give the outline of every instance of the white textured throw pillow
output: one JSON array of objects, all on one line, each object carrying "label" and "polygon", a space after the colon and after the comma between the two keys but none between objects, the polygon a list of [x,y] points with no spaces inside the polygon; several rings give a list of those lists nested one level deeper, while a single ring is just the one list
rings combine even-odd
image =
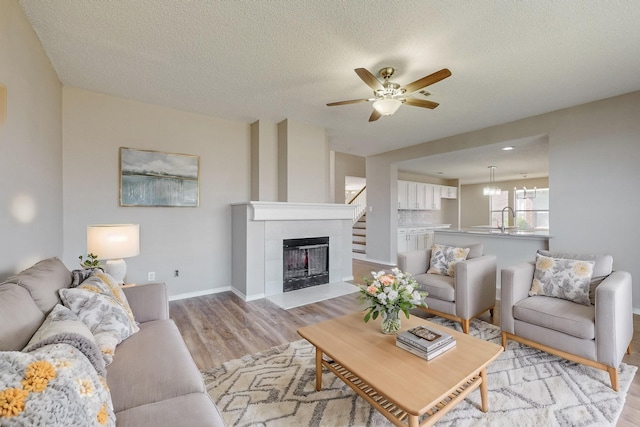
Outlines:
[{"label": "white textured throw pillow", "polygon": [[107,273],[95,272],[78,287],[71,289],[61,289],[59,293],[64,305],[77,315],[93,334],[97,345],[103,354],[106,366],[112,362],[116,345],[133,334],[139,331],[126,297],[118,284]]},{"label": "white textured throw pillow", "polygon": [[585,305],[590,305],[589,294],[589,286],[593,272],[594,262],[585,260],[579,260],[552,258],[537,254],[533,281],[529,293],[530,296],[541,295],[564,299]]},{"label": "white textured throw pillow", "polygon": [[469,248],[461,248],[443,245],[433,244],[431,253],[430,266],[427,273],[434,274],[445,275],[453,277],[455,274],[455,264],[462,261],[466,260],[468,254],[470,250]]}]

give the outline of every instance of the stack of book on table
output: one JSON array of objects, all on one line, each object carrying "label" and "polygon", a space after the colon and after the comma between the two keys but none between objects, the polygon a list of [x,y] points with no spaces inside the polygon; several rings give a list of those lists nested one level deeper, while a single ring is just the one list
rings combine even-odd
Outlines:
[{"label": "stack of book on table", "polygon": [[456,340],[449,334],[438,329],[424,326],[418,326],[406,331],[398,333],[396,337],[396,345],[401,348],[427,360],[430,360],[456,346]]}]

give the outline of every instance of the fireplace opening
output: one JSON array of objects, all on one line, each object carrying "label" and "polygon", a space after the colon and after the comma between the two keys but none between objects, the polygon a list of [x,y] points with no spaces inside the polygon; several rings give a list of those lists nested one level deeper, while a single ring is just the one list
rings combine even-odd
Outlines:
[{"label": "fireplace opening", "polygon": [[289,239],[283,240],[283,292],[286,292],[329,283],[329,237],[316,237],[314,238]]}]

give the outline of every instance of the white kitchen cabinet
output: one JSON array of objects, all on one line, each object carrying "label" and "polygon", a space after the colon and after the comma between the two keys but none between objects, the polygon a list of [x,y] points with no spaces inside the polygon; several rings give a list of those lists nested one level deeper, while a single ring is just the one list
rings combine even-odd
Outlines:
[{"label": "white kitchen cabinet", "polygon": [[433,245],[434,237],[433,231],[425,228],[398,228],[398,252],[402,252],[418,250],[429,249]]},{"label": "white kitchen cabinet", "polygon": [[441,186],[432,184],[398,180],[398,209],[403,210],[441,210]]},{"label": "white kitchen cabinet", "polygon": [[408,208],[406,209],[411,209],[413,210],[418,209],[417,200],[417,189],[418,183],[414,182],[407,182],[407,204]]},{"label": "white kitchen cabinet", "polygon": [[416,201],[415,205],[417,210],[424,210],[429,209],[428,198],[427,194],[428,192],[427,184],[421,183],[416,183]]},{"label": "white kitchen cabinet", "polygon": [[417,249],[420,250],[424,250],[426,247],[426,242],[427,244],[425,237],[427,232],[427,228],[419,228],[417,231]]},{"label": "white kitchen cabinet", "polygon": [[409,182],[405,181],[398,180],[398,209],[405,209],[403,210],[409,209],[408,202],[408,183]]},{"label": "white kitchen cabinet", "polygon": [[418,248],[418,237],[416,228],[406,228],[402,229],[398,229],[398,252],[403,252],[417,250]]},{"label": "white kitchen cabinet", "polygon": [[457,199],[457,187],[449,186],[442,186],[441,189],[441,198],[450,199]]},{"label": "white kitchen cabinet", "polygon": [[441,186],[439,185],[433,185],[433,201],[431,206],[431,210],[441,210]]}]

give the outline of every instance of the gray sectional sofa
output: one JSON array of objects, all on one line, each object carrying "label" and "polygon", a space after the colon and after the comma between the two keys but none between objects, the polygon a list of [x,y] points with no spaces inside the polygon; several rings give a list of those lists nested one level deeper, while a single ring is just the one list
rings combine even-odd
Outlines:
[{"label": "gray sectional sofa", "polygon": [[[116,419],[116,426],[191,426],[225,426],[220,413],[206,392],[202,378],[174,322],[170,318],[165,285],[160,283],[122,288],[141,330],[117,345],[113,361],[106,369],[106,378]],[[0,284],[0,352],[21,351],[41,325],[50,311],[61,302],[57,290],[71,286],[73,275],[58,258],[51,258],[40,262]]]}]

